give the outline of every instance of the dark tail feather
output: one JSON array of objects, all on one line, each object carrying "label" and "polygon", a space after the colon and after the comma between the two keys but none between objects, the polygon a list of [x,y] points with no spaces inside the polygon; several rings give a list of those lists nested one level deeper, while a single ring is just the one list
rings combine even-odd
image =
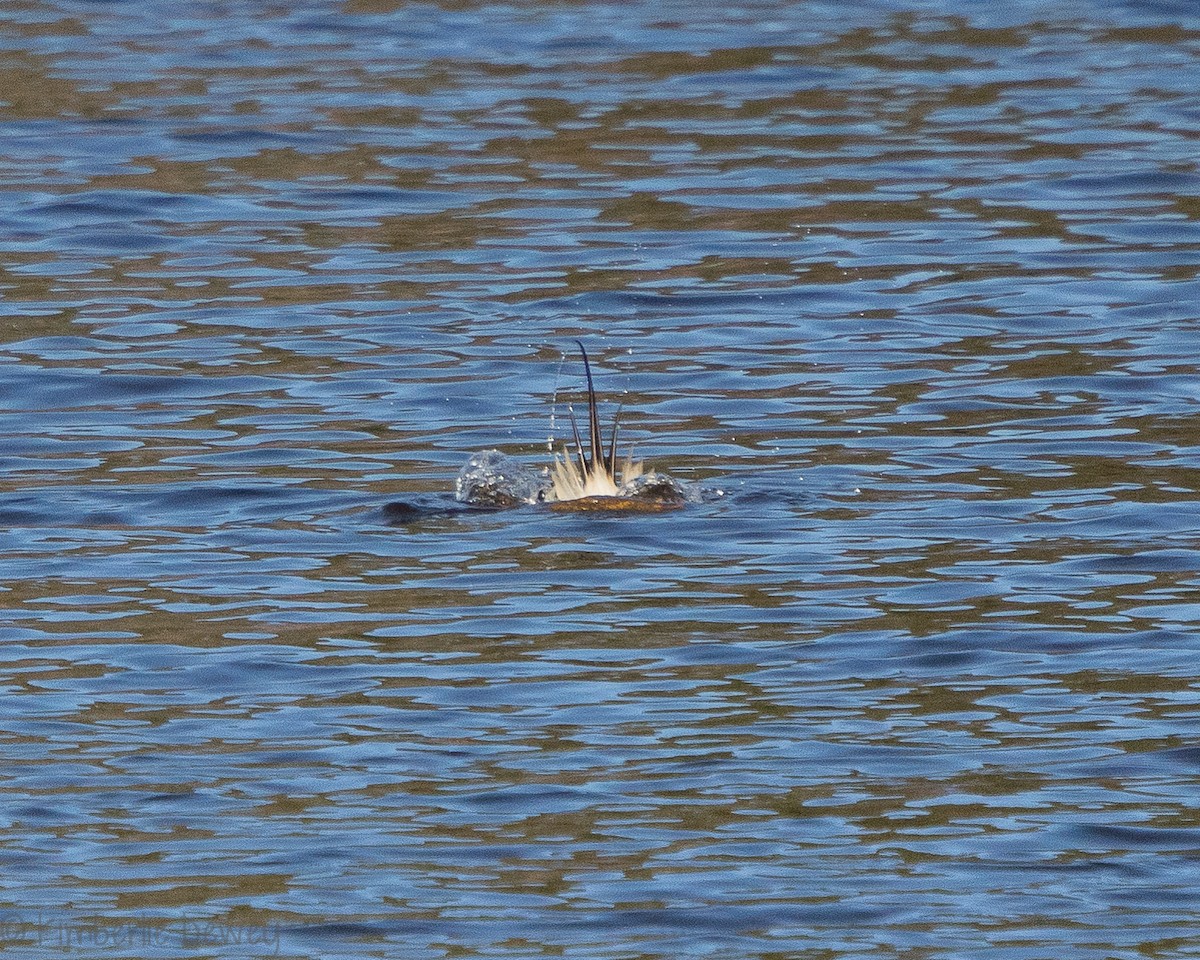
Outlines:
[{"label": "dark tail feather", "polygon": [[591,458],[592,464],[602,468],[605,461],[597,405],[589,360],[582,341],[577,340],[583,359],[586,373],[589,414],[589,435]]},{"label": "dark tail feather", "polygon": [[611,435],[608,462],[608,472],[611,479],[615,482],[616,474],[617,452],[617,443],[619,423],[619,418],[621,411],[619,407],[614,418],[613,426]]},{"label": "dark tail feather", "polygon": [[586,480],[589,470],[586,454],[579,431],[573,409],[568,403],[568,412],[570,416],[576,450],[577,455],[580,461],[582,473]]}]

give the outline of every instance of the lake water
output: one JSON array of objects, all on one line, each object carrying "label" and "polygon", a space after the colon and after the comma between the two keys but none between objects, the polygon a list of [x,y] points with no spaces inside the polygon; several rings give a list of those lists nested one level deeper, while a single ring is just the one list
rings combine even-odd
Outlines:
[{"label": "lake water", "polygon": [[[0,11],[0,521],[0,953],[13,956],[727,958],[1200,957],[1200,16],[1186,3],[472,2],[109,3],[9,0]],[[396,519],[387,503],[447,504],[466,458],[491,447],[534,465],[567,436],[582,380],[574,339],[588,345],[606,420],[622,405],[622,435],[648,463],[723,496],[663,515],[561,514],[542,508]]]}]

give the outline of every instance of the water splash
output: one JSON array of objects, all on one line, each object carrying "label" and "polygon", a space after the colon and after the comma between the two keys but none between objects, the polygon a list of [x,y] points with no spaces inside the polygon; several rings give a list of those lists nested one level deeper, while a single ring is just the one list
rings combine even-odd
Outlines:
[{"label": "water splash", "polygon": [[[472,454],[456,478],[455,499],[472,507],[499,509],[543,503],[565,503],[554,496],[553,481],[548,469],[533,470],[520,461],[498,450],[493,449]],[[679,505],[709,502],[722,497],[725,492],[680,480],[660,472],[654,472],[635,477],[620,485],[608,499],[619,499],[647,505]],[[579,499],[595,500],[600,498],[587,497]]]},{"label": "water splash", "polygon": [[520,462],[498,450],[492,449],[473,454],[461,470],[456,480],[455,496],[457,500],[474,506],[503,508],[545,501],[549,483],[548,474],[535,472]]},{"label": "water splash", "polygon": [[586,379],[587,405],[584,435],[568,401],[567,407],[575,449],[568,444],[560,451],[555,450],[555,415],[558,399],[558,384],[566,357],[560,363],[556,377],[547,447],[552,456],[552,465],[536,472],[498,450],[488,450],[471,456],[456,480],[456,499],[475,507],[499,508],[538,503],[579,504],[578,509],[665,509],[707,499],[704,491],[647,467],[627,456],[619,470],[617,448],[620,407],[614,419],[606,453],[591,369],[586,348],[577,339]]}]

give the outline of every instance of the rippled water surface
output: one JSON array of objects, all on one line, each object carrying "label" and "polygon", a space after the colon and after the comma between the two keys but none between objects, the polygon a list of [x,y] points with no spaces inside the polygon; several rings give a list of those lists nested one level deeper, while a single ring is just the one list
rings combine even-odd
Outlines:
[{"label": "rippled water surface", "polygon": [[[1132,3],[404,3],[397,0],[124,4],[14,0],[0,8],[0,650],[0,950],[7,956],[762,958],[1200,956],[1200,418],[1200,18],[1189,4]],[[582,390],[574,338],[590,348],[606,420],[622,405],[622,438],[659,469],[724,496],[661,515],[445,510],[465,459],[488,447],[542,465]]]}]

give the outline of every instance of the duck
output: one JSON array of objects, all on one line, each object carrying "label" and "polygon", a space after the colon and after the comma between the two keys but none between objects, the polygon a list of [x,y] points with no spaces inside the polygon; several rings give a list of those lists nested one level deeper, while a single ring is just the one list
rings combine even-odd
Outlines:
[{"label": "duck", "polygon": [[622,462],[619,473],[617,445],[620,411],[614,416],[608,451],[604,447],[594,383],[587,351],[582,341],[576,340],[582,357],[587,385],[588,443],[585,447],[573,407],[568,406],[575,448],[574,456],[567,446],[554,456],[550,471],[550,485],[545,494],[545,501],[560,503],[598,497],[620,497],[628,485],[640,479],[654,477],[654,471],[628,455]]},{"label": "duck", "polygon": [[552,451],[552,464],[535,471],[495,448],[472,455],[455,480],[455,500],[467,509],[495,510],[528,505],[543,506],[556,512],[594,513],[599,512],[653,513],[676,509],[701,496],[686,485],[628,456],[618,465],[619,408],[613,422],[607,450],[604,443],[590,359],[582,341],[576,340],[583,362],[586,384],[587,414],[587,440],[586,444],[573,408],[568,404],[572,436],[559,452]]}]

